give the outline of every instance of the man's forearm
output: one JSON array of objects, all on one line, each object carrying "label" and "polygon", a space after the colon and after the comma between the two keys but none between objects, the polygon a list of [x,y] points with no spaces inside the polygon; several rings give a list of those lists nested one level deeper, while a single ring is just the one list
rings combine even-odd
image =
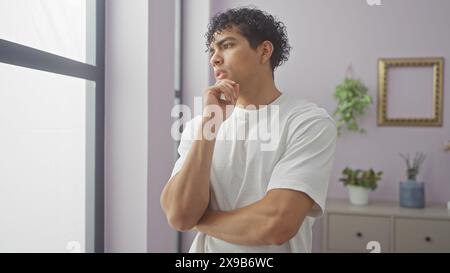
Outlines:
[{"label": "man's forearm", "polygon": [[[209,204],[210,186],[210,171],[215,142],[216,139],[208,140],[201,136],[200,140],[195,140],[181,169],[166,186],[163,192],[161,200],[162,207],[165,212],[170,224],[176,229],[181,230],[187,230],[193,227],[204,213]],[[202,133],[204,125],[208,120],[204,118],[197,134]]]},{"label": "man's forearm", "polygon": [[257,202],[249,206],[231,211],[217,211],[207,210],[195,227],[196,230],[216,238],[232,243],[244,245],[265,245],[274,244],[272,233],[276,217],[276,211],[264,207]]},{"label": "man's forearm", "polygon": [[314,200],[305,193],[299,191],[287,189],[273,189],[268,192],[264,198],[250,205],[230,211],[213,211],[207,210],[196,226],[196,230],[216,238],[232,243],[246,245],[280,245],[288,241],[297,234],[305,218],[314,206]]}]

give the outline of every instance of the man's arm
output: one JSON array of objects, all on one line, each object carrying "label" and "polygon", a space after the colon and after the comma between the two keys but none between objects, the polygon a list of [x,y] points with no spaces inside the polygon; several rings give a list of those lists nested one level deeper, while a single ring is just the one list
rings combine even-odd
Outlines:
[{"label": "man's arm", "polygon": [[302,192],[293,190],[283,189],[274,189],[269,191],[265,197],[257,202],[245,207],[230,211],[215,211],[207,210],[194,229],[211,236],[232,243],[244,245],[280,245],[291,239],[298,231],[304,219],[315,203],[309,196]]},{"label": "man's arm", "polygon": [[[200,140],[195,140],[180,171],[167,183],[162,192],[160,201],[162,209],[165,213],[169,223],[175,230],[184,231],[191,229],[198,221],[205,211],[209,203],[210,196],[210,171],[214,147],[216,139],[208,140],[201,136]],[[203,118],[198,134],[202,133],[204,124],[208,121],[207,118]]]},{"label": "man's arm", "polygon": [[[192,229],[204,213],[208,206],[210,198],[210,177],[213,154],[216,136],[223,121],[228,118],[226,109],[227,105],[235,105],[239,92],[239,85],[233,81],[225,79],[218,82],[214,85],[205,90],[203,97],[204,109],[201,126],[199,126],[195,140],[188,153],[181,169],[166,185],[163,190],[160,200],[161,206],[167,218],[170,225],[175,229],[181,231],[186,231]],[[219,99],[222,93],[225,96],[226,100]],[[215,125],[210,128],[211,123]]]}]

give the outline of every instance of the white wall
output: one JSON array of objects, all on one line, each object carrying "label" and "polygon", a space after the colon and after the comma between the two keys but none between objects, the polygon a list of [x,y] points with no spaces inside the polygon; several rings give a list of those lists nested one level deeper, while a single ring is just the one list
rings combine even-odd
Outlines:
[{"label": "white wall", "polygon": [[147,171],[148,154],[147,150],[148,98],[148,3],[144,0],[137,0],[132,2],[123,0],[106,1],[106,118],[105,127],[106,133],[105,172],[105,252],[146,252],[147,246]]},{"label": "white wall", "polygon": [[173,102],[173,55],[174,47],[173,36],[174,2],[165,0],[135,0],[131,1],[121,0],[107,0],[106,5],[106,152],[105,218],[105,252],[175,252],[175,233],[167,224],[159,204],[159,195],[170,174],[173,163],[173,142],[170,136],[171,117],[170,112]]},{"label": "white wall", "polygon": [[142,0],[136,0],[132,2],[124,0],[106,1],[106,68],[105,97],[106,103],[105,128],[106,132],[105,155],[105,252],[147,252],[147,178],[148,148],[147,143],[148,119],[148,1]]}]

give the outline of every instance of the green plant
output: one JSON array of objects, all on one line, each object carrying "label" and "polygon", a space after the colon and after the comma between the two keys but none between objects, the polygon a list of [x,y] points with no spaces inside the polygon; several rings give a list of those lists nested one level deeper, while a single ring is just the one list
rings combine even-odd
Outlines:
[{"label": "green plant", "polygon": [[335,111],[333,116],[338,117],[337,125],[339,134],[341,134],[342,128],[345,126],[349,131],[365,133],[365,130],[359,127],[357,119],[364,114],[366,109],[373,101],[371,97],[368,93],[368,89],[360,80],[345,78],[343,82],[337,86],[335,91],[334,96],[338,103],[337,109]]},{"label": "green plant", "polygon": [[406,156],[401,153],[399,153],[400,155],[405,161],[407,167],[407,171],[406,173],[408,180],[416,181],[417,176],[419,172],[420,166],[422,164],[426,157],[424,153],[420,152],[421,153],[416,153],[416,154],[412,162],[411,162],[409,154],[409,152]]},{"label": "green plant", "polygon": [[372,169],[366,170],[356,169],[354,170],[348,167],[347,167],[341,172],[344,176],[338,180],[343,182],[345,186],[349,185],[358,186],[371,189],[371,190],[375,190],[377,187],[377,183],[381,178],[383,172],[376,172]]}]

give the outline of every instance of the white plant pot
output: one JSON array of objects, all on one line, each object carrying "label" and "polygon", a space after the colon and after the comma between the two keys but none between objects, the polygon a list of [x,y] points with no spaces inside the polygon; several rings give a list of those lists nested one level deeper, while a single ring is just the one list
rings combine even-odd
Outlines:
[{"label": "white plant pot", "polygon": [[370,189],[358,186],[348,185],[347,186],[349,194],[350,203],[356,205],[367,205],[369,200],[369,197]]}]

